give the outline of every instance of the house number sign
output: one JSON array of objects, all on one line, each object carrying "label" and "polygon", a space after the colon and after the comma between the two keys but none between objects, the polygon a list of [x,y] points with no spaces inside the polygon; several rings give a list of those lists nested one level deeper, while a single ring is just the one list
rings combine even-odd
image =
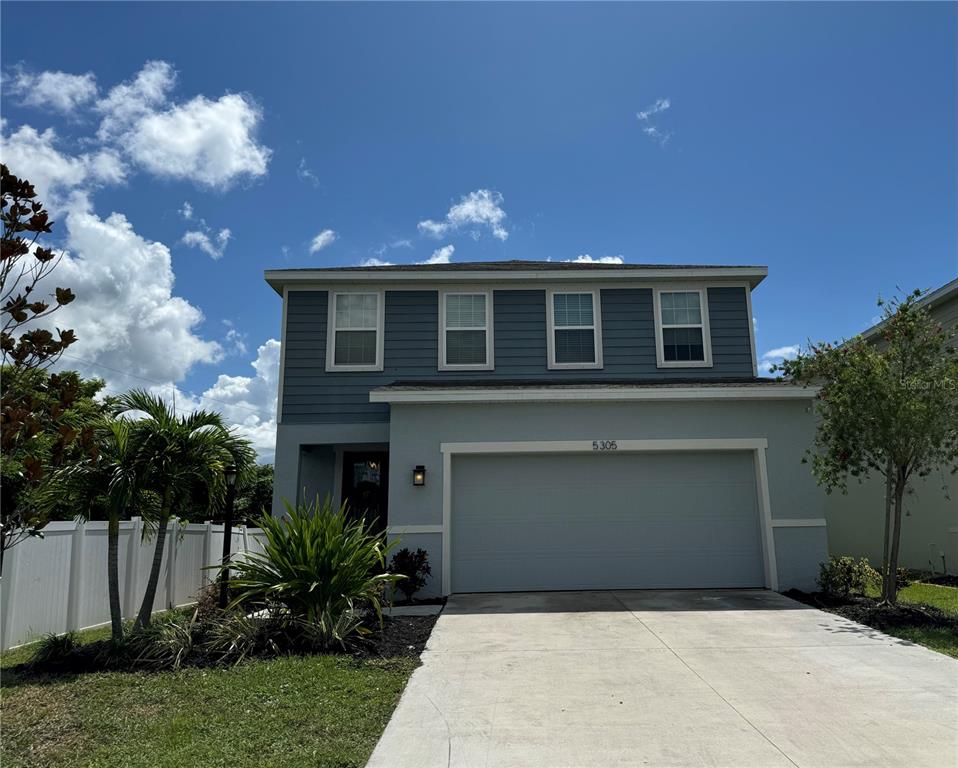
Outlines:
[{"label": "house number sign", "polygon": [[617,441],[613,440],[596,440],[592,442],[593,450],[602,452],[607,451],[613,451],[618,449]]}]

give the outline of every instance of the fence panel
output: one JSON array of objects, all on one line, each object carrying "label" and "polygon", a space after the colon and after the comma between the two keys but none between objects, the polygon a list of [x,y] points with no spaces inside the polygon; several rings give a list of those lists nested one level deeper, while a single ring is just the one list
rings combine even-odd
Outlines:
[{"label": "fence panel", "polygon": [[[30,538],[6,552],[3,577],[0,581],[0,647],[4,650],[33,640],[42,635],[100,626],[110,621],[107,572],[108,524],[105,520],[85,523],[56,521],[45,526],[43,538]],[[170,521],[153,610],[159,611],[193,602],[201,588],[215,577],[215,571],[205,570],[206,566],[219,564],[222,552],[223,526],[206,523],[184,525]],[[133,618],[138,610],[148,581],[155,545],[155,536],[143,536],[143,520],[134,518],[120,525],[118,561],[121,606],[125,620]],[[249,549],[261,551],[261,530],[235,527],[231,538],[233,555]]]}]

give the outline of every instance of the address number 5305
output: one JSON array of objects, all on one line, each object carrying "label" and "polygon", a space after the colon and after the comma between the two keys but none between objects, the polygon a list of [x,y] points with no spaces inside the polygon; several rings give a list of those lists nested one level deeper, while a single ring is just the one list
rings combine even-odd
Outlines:
[{"label": "address number 5305", "polygon": [[592,442],[593,451],[613,451],[618,449],[617,442],[614,440],[596,440]]}]

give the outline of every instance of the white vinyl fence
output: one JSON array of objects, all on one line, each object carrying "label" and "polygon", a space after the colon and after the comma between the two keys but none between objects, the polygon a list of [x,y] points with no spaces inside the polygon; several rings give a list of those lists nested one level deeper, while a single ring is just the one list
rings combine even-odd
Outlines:
[{"label": "white vinyl fence", "polygon": [[[0,588],[0,647],[4,650],[28,642],[48,633],[60,633],[103,625],[110,622],[107,572],[108,524],[105,520],[92,522],[52,522],[43,529],[44,538],[31,537],[6,552]],[[153,608],[158,611],[195,602],[198,591],[215,577],[215,571],[203,570],[206,566],[219,564],[223,545],[223,526],[210,523],[183,524],[170,520],[158,587]],[[121,607],[125,619],[135,617],[143,597],[153,558],[155,537],[143,537],[143,522],[139,517],[121,523],[118,566]],[[262,530],[239,526],[233,528],[231,551],[235,554],[247,551],[262,551]]]}]

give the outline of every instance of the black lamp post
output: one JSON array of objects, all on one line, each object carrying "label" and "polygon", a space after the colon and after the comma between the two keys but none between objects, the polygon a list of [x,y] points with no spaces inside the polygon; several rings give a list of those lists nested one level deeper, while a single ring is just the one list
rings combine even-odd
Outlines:
[{"label": "black lamp post", "polygon": [[219,598],[219,607],[225,610],[228,600],[228,593],[229,571],[228,566],[231,555],[231,548],[232,526],[235,499],[236,483],[238,472],[234,465],[228,465],[224,470],[225,481],[227,488],[222,557],[222,568]]}]

